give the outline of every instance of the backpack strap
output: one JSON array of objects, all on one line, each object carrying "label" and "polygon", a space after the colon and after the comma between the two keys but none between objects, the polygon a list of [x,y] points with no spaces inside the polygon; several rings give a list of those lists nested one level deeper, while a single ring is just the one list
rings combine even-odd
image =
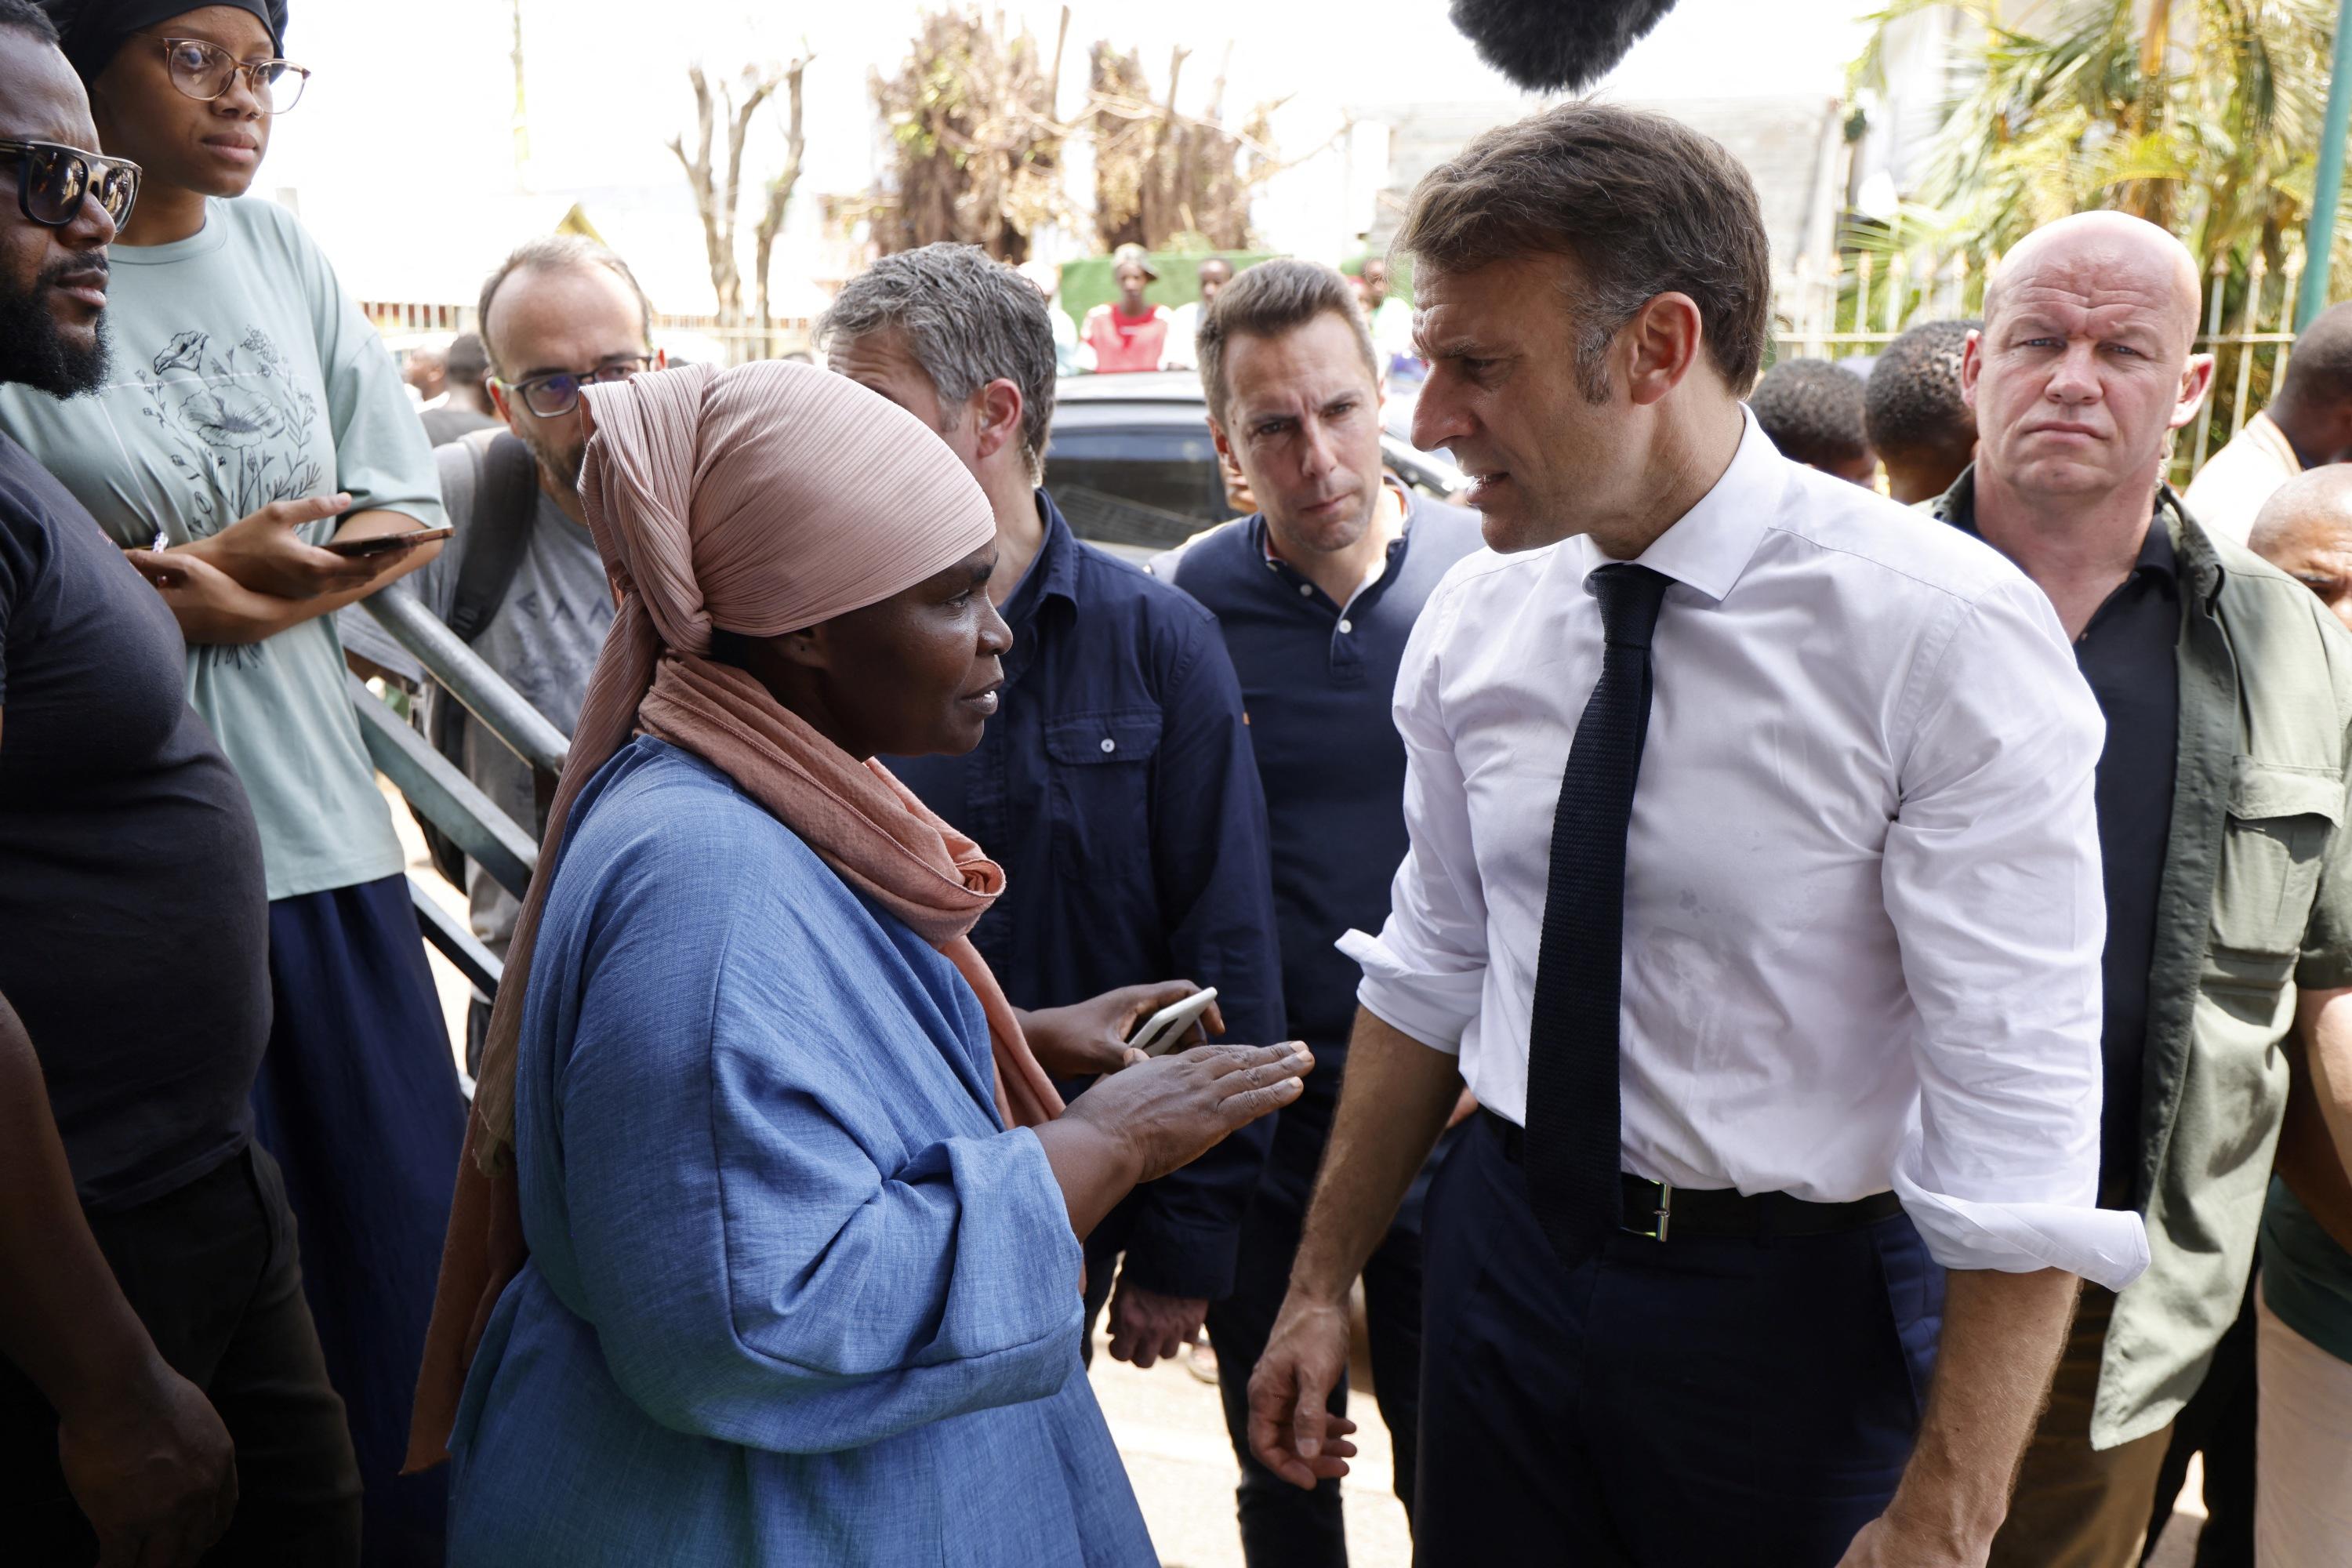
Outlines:
[{"label": "backpack strap", "polygon": [[446,624],[468,645],[479,637],[501,607],[527,549],[538,505],[538,467],[529,447],[509,432],[501,431],[486,444],[473,445],[477,485],[470,539],[460,564]]},{"label": "backpack strap", "polygon": [[[537,463],[527,445],[503,429],[486,442],[470,438],[463,443],[474,464],[475,498],[446,623],[466,644],[474,642],[496,616],[518,573],[536,521],[539,493]],[[440,754],[462,769],[464,708],[447,691],[430,686],[423,708],[428,741]],[[466,888],[466,858],[454,842],[420,816],[419,821],[433,863],[455,887]]]}]

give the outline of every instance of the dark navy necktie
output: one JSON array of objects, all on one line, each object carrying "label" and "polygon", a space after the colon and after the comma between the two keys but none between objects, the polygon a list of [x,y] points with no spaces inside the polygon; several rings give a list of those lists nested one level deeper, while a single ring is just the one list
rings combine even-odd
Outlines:
[{"label": "dark navy necktie", "polygon": [[1596,1254],[1621,1220],[1620,1014],[1626,838],[1652,700],[1651,639],[1669,579],[1647,567],[1618,563],[1596,568],[1589,579],[1601,614],[1604,643],[1600,676],[1582,712],[1566,766],[1550,842],[1549,883],[1531,1012],[1524,1159],[1532,1207],[1557,1256],[1570,1268]]}]

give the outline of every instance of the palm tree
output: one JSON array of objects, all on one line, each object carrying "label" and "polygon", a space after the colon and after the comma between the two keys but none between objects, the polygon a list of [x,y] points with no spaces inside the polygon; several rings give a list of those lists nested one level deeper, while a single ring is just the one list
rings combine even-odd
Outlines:
[{"label": "palm tree", "polygon": [[[2329,0],[2053,0],[2032,30],[2005,21],[1999,0],[1961,0],[1959,9],[1981,25],[1981,47],[1966,59],[1918,197],[1926,210],[1906,214],[1905,240],[1999,253],[2038,225],[2076,211],[2105,207],[2131,211],[2178,232],[2210,275],[2242,277],[2260,255],[2269,279],[2280,280],[2293,237],[2303,230],[2312,198],[2336,6]],[[1893,0],[1853,73],[1858,88],[1877,85],[1887,26],[1949,0]],[[2352,247],[2339,245],[2336,267],[2352,282]]]},{"label": "palm tree", "polygon": [[[1886,221],[1850,223],[1845,243],[1879,265],[1850,273],[1842,307],[1880,321],[1907,319],[1956,268],[1967,283],[1962,309],[1979,309],[1987,263],[2038,226],[2084,209],[2114,208],[2144,216],[2181,237],[2209,280],[2208,327],[2284,319],[2314,194],[2336,19],[2336,0],[2043,0],[2025,20],[2016,1],[1959,0],[1957,8],[1980,26],[1979,42],[1964,58],[1916,199]],[[2237,342],[2222,347],[2217,384],[2236,389],[2209,405],[2202,437],[2181,444],[2175,478],[2185,479],[2191,454],[2219,447],[2247,412],[2267,401],[2278,359],[2276,343]],[[1881,60],[1891,25],[1951,0],[1891,0],[1851,75],[1857,90],[1884,87]],[[2352,229],[2338,222],[2329,294],[2340,298],[2352,287]]]}]

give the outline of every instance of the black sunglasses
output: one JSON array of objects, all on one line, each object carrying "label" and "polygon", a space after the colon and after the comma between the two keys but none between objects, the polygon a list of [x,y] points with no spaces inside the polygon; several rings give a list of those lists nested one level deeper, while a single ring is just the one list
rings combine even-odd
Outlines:
[{"label": "black sunglasses", "polygon": [[583,388],[591,384],[607,384],[628,380],[644,372],[651,363],[651,356],[637,356],[608,363],[586,373],[556,372],[512,383],[500,382],[509,391],[520,395],[527,409],[539,417],[557,417],[577,406]]},{"label": "black sunglasses", "polygon": [[76,220],[85,198],[94,199],[118,227],[124,224],[134,206],[142,173],[139,165],[127,160],[105,157],[58,143],[0,139],[0,157],[14,157],[19,168],[18,197],[21,213],[30,221],[52,228],[64,228]]}]

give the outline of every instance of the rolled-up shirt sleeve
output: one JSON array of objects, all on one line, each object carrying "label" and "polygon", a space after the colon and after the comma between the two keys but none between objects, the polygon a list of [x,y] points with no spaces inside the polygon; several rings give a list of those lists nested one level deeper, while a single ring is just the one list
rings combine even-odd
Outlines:
[{"label": "rolled-up shirt sleeve", "polygon": [[1885,843],[1882,881],[1916,1014],[1920,1105],[1895,1165],[1894,1187],[1936,1259],[1949,1268],[2020,1272],[2058,1268],[2118,1290],[2147,1267],[2149,1248],[2137,1214],[2096,1207],[2102,1086],[2100,964],[2105,921],[2093,787],[2105,727],[2053,613],[2041,593],[2021,578],[1998,584],[1956,613],[1941,643],[1923,649],[1897,710],[1902,799]]},{"label": "rolled-up shirt sleeve", "polygon": [[1458,1055],[1462,1037],[1479,1012],[1487,967],[1486,911],[1477,876],[1465,784],[1439,704],[1438,653],[1458,603],[1442,589],[1420,617],[1402,658],[1392,712],[1408,757],[1403,803],[1410,844],[1392,883],[1391,912],[1379,936],[1350,929],[1339,938],[1337,946],[1362,967],[1359,1003],[1388,1024],[1431,1048]]}]

